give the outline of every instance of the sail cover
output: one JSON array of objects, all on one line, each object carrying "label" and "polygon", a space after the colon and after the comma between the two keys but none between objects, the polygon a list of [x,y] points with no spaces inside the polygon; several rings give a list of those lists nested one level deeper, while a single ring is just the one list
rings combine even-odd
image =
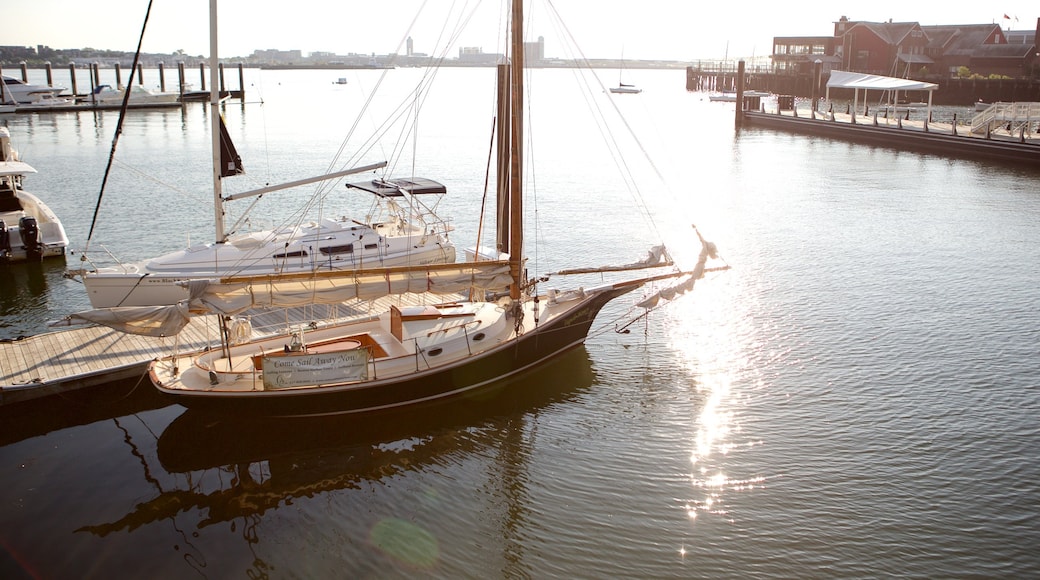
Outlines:
[{"label": "sail cover", "polygon": [[343,273],[327,273],[292,276],[271,276],[248,278],[229,278],[209,282],[192,302],[191,309],[229,315],[253,308],[285,308],[316,304],[333,304],[356,300],[371,300],[390,295],[415,293],[452,294],[474,289],[484,291],[506,288],[510,282],[508,262],[490,262],[432,265],[416,268],[391,268]]},{"label": "sail cover", "polygon": [[76,322],[97,323],[128,333],[159,337],[177,334],[187,325],[191,315],[214,314],[232,315],[254,308],[286,308],[317,304],[334,304],[357,300],[372,300],[386,296],[410,293],[454,294],[472,291],[476,293],[503,290],[511,283],[508,261],[483,261],[477,262],[363,270],[351,272],[325,272],[293,275],[192,280],[183,283],[189,291],[189,298],[174,305],[98,309],[71,314],[56,326]]},{"label": "sail cover", "polygon": [[190,320],[190,316],[187,301],[175,305],[162,306],[123,307],[93,310],[71,314],[67,317],[69,322],[91,323],[100,324],[125,333],[156,337],[172,336],[180,332]]}]

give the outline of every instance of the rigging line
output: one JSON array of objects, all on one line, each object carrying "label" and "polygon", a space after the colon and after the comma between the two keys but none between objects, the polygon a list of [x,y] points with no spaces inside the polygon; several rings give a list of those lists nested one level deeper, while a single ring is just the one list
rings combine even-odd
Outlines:
[{"label": "rigging line", "polygon": [[497,122],[497,117],[493,117],[491,136],[489,146],[489,150],[486,167],[484,189],[481,202],[481,207],[479,215],[475,249],[475,260],[480,260],[480,251],[482,240],[483,230],[486,212],[491,165],[494,155],[495,142]]},{"label": "rigging line", "polygon": [[[395,123],[408,115],[410,111],[415,111],[415,117],[429,95],[436,77],[440,70],[440,66],[447,57],[447,51],[456,42],[465,26],[472,18],[476,8],[476,4],[467,13],[464,9],[457,18],[457,21],[437,57],[431,59],[431,65],[427,68],[408,101],[399,105],[397,110],[383,123],[381,131],[368,139],[354,156],[356,158],[383,142],[379,137],[388,133]],[[404,153],[404,149],[398,146],[392,155],[383,155],[387,158],[390,172],[396,167]],[[402,123],[400,131],[401,138],[395,143],[405,143],[408,141],[402,137],[409,132],[409,124]],[[442,36],[437,39],[436,46],[441,46],[444,31],[450,28],[446,25],[442,27]],[[378,89],[378,85],[370,96],[362,113],[367,110],[368,106]],[[422,6],[410,25],[409,30],[413,28],[422,10]],[[354,133],[357,126],[357,121],[350,131],[350,136]],[[341,150],[346,146],[347,138]],[[410,128],[414,133],[414,125]],[[362,118],[359,113],[358,121]]]},{"label": "rigging line", "polygon": [[182,196],[190,199],[201,204],[212,203],[211,198],[207,198],[199,197],[194,191],[182,189],[168,182],[159,179],[155,176],[123,161],[116,159],[113,164],[132,173],[141,179],[166,188]]},{"label": "rigging line", "polygon": [[[660,231],[638,186],[632,177],[633,173],[622,155],[617,140],[607,126],[607,132],[613,147],[617,148],[617,154],[614,158],[620,160],[626,182],[630,185],[630,190],[644,210],[644,217],[655,231]],[[621,112],[615,100],[609,98],[609,103],[620,120],[659,180],[667,187],[666,181],[626,118]],[[591,71],[591,64],[578,45],[575,39],[560,16],[552,0],[547,0],[547,4],[555,18],[555,22],[559,27],[561,32],[574,48],[587,69]],[[598,76],[593,76],[603,92],[610,94]],[[600,107],[596,107],[596,111],[600,111]],[[605,122],[605,116],[601,120]]]},{"label": "rigging line", "polygon": [[132,66],[127,85],[124,91],[123,98],[109,156],[91,223],[83,253],[88,250],[93,235],[105,188],[113,162],[119,137],[127,109],[134,78],[133,74],[137,69],[140,58],[144,35],[152,6],[152,0],[149,0]]},{"label": "rigging line", "polygon": [[[348,143],[371,105],[383,82],[387,77],[389,69],[384,69],[353,123],[332,159],[329,166],[330,172],[336,165],[346,149]],[[410,31],[415,28],[416,23],[426,6],[428,1],[424,0],[420,6],[399,42],[396,53],[400,54],[400,49],[407,40]],[[367,141],[362,144],[361,149],[349,158],[347,162],[358,158],[366,152],[371,150],[374,144],[365,145]],[[392,171],[393,165],[388,164],[388,171]]]}]

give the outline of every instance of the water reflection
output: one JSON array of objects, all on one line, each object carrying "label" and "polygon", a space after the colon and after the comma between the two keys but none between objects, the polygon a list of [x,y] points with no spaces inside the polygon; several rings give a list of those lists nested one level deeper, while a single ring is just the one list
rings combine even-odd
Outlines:
[{"label": "water reflection", "polygon": [[35,326],[22,320],[21,315],[27,311],[45,310],[47,306],[47,288],[62,277],[65,267],[65,260],[60,258],[49,258],[40,262],[0,263],[0,338],[14,338],[20,335],[30,335],[39,332]]},{"label": "water reflection", "polygon": [[[526,515],[523,466],[530,454],[526,422],[550,406],[572,399],[595,382],[589,356],[583,347],[570,352],[542,370],[469,398],[391,413],[300,419],[239,419],[184,410],[159,434],[153,455],[145,444],[126,439],[132,453],[143,461],[144,476],[154,492],[118,518],[81,525],[76,531],[100,538],[131,532],[167,519],[183,534],[174,549],[197,561],[205,561],[204,552],[247,544],[251,551],[261,544],[272,550],[279,549],[277,536],[264,543],[262,522],[300,501],[320,497],[330,511],[357,512],[339,504],[350,503],[353,496],[339,492],[390,489],[419,481],[430,471],[465,466],[461,477],[478,480],[477,486],[497,489],[506,500],[490,517],[502,546],[502,560],[510,575],[525,575],[522,555],[511,540]],[[373,550],[407,569],[426,570],[440,562],[438,538],[428,525],[389,512],[367,527],[354,516],[341,521],[327,513],[324,533],[338,538],[364,536],[368,540],[358,557],[371,559]],[[205,550],[195,539],[203,530],[217,529],[206,536]],[[459,500],[434,494],[425,500],[441,503]],[[265,560],[254,554],[254,572],[266,568]],[[220,535],[220,531],[229,529],[235,533]],[[276,536],[285,530],[269,529]]]},{"label": "water reflection", "polygon": [[142,378],[104,384],[62,394],[13,404],[0,405],[0,447],[16,444],[22,441],[74,427],[88,425],[165,407],[169,404],[148,382]]},{"label": "water reflection", "polygon": [[739,271],[732,271],[708,284],[697,284],[697,299],[676,305],[684,311],[676,319],[684,322],[672,329],[673,347],[683,355],[691,372],[697,376],[697,392],[702,402],[694,419],[695,432],[689,449],[690,481],[697,494],[687,500],[685,507],[687,515],[692,522],[702,512],[731,519],[725,504],[725,493],[754,489],[765,483],[765,478],[757,474],[734,476],[733,472],[743,474],[748,468],[730,454],[756,445],[754,434],[742,432],[738,410],[754,390],[762,386],[757,375],[757,366],[759,334],[763,329],[757,328],[753,313],[755,307],[753,282],[742,278]]}]

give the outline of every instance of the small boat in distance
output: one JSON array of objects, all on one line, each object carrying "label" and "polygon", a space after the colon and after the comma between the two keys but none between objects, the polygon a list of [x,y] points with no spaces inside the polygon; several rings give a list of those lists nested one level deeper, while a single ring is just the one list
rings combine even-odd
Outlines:
[{"label": "small boat in distance", "polygon": [[638,88],[633,85],[622,83],[618,83],[620,84],[616,87],[609,88],[611,93],[620,94],[638,94],[642,92],[642,89]]},{"label": "small boat in distance", "polygon": [[619,83],[617,87],[610,88],[610,92],[616,94],[638,94],[643,91],[632,84],[627,84],[623,82],[624,70],[624,58],[622,53],[621,63],[619,71]]},{"label": "small boat in distance", "polygon": [[25,174],[37,173],[34,168],[20,160],[16,150],[11,146],[9,129],[0,126],[0,263],[18,261],[38,261],[44,258],[65,256],[68,241],[63,225],[50,208],[36,196],[22,189],[22,180]]},{"label": "small boat in distance", "polygon": [[[714,102],[736,102],[737,96],[736,91],[723,91],[721,92],[709,94],[709,101]],[[768,97],[772,93],[761,91],[744,91],[743,96],[746,97]]]},{"label": "small boat in distance", "polygon": [[346,77],[341,77],[334,81],[334,84],[343,85],[349,84],[348,83],[348,81]]}]

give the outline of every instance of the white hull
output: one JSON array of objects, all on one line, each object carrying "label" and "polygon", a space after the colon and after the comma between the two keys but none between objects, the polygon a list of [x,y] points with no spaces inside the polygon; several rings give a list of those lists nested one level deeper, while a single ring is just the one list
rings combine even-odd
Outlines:
[{"label": "white hull", "polygon": [[[180,102],[180,94],[176,92],[154,92],[139,86],[132,86],[129,101],[129,105],[167,104]],[[103,85],[91,95],[91,101],[98,104],[107,105],[121,105],[124,97],[124,89],[113,89],[107,85]]]},{"label": "white hull", "polygon": [[39,238],[42,245],[42,258],[64,256],[68,246],[68,238],[61,222],[49,207],[44,204],[39,198],[25,191],[17,191],[15,195],[21,203],[23,209],[16,211],[0,211],[0,218],[7,227],[8,238],[10,245],[10,249],[0,248],[0,253],[9,252],[6,259],[13,262],[35,259],[23,244],[20,225],[22,217],[35,217],[39,231]]},{"label": "white hull", "polygon": [[3,98],[3,103],[29,104],[34,104],[41,100],[56,97],[65,91],[65,87],[53,87],[27,84],[18,79],[4,75],[3,80],[4,86]]},{"label": "white hull", "polygon": [[[736,102],[736,92],[725,92],[721,93],[709,94],[709,101],[714,102]],[[759,91],[745,91],[743,94],[744,97],[759,97],[761,98],[770,96],[771,93]]]},{"label": "white hull", "polygon": [[[304,273],[322,271],[450,263],[456,260],[455,247],[445,239],[430,240],[420,245],[418,236],[403,238],[414,243],[398,250],[379,253],[327,255],[317,252],[285,258],[272,257],[291,253],[280,239],[253,249],[244,250],[235,247],[236,238],[222,245],[214,244],[173,253],[148,262],[101,269],[83,274],[82,278],[90,301],[94,309],[124,306],[150,306],[175,304],[188,298],[188,291],[181,283],[191,280],[218,278],[224,276],[248,276],[274,274]],[[247,241],[264,235],[260,233],[245,237]],[[217,263],[226,265],[219,270],[215,267]]]},{"label": "white hull", "polygon": [[24,175],[37,172],[34,168],[18,159],[17,151],[11,146],[9,130],[0,126],[0,262],[11,261],[39,260],[46,257],[63,256],[68,245],[68,239],[62,224],[54,212],[38,197],[21,189]]},{"label": "white hull", "polygon": [[617,87],[612,87],[610,90],[611,93],[618,94],[638,94],[642,92],[642,90],[638,88],[629,86],[621,86]]}]

